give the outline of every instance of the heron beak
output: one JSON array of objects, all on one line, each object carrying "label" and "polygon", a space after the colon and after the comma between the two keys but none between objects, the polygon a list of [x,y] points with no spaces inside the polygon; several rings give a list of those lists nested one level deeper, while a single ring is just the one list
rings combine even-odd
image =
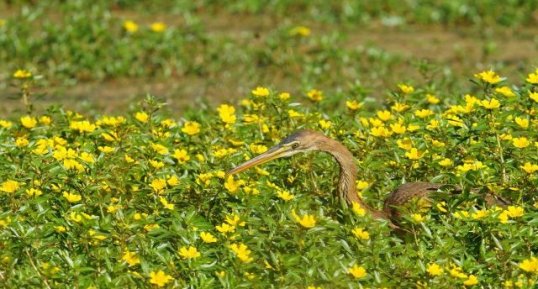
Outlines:
[{"label": "heron beak", "polygon": [[278,145],[273,147],[264,153],[253,158],[241,164],[227,172],[226,175],[231,175],[239,173],[250,168],[270,161],[278,158],[282,156],[292,148],[288,146],[282,146]]}]

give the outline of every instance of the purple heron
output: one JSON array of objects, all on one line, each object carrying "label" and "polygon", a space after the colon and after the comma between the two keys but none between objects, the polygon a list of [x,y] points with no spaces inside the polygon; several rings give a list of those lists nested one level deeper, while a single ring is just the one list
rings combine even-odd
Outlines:
[{"label": "purple heron", "polygon": [[[383,210],[376,210],[363,201],[357,193],[355,184],[357,168],[354,162],[354,158],[350,151],[343,145],[319,132],[308,130],[300,130],[283,139],[279,144],[271,148],[267,151],[241,164],[227,172],[227,176],[239,173],[250,168],[270,161],[278,158],[287,157],[303,152],[316,151],[320,151],[328,153],[334,157],[340,167],[340,175],[338,185],[338,191],[339,197],[347,202],[347,204],[357,203],[376,218],[388,220],[391,225],[395,224],[400,216],[398,208],[413,199],[426,197],[431,193],[437,191],[446,185],[423,182],[415,182],[403,184],[391,193],[385,200]],[[486,195],[486,203],[497,202],[497,199],[487,200],[493,196]],[[453,186],[454,192],[462,192],[459,187]]]}]

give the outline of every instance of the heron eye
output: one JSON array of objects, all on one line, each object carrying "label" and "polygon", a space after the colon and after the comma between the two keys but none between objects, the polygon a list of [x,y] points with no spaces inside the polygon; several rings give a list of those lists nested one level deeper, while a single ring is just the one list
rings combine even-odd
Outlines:
[{"label": "heron eye", "polygon": [[293,148],[291,149],[297,149],[299,147],[299,143],[295,143],[294,144],[293,143],[291,147]]}]

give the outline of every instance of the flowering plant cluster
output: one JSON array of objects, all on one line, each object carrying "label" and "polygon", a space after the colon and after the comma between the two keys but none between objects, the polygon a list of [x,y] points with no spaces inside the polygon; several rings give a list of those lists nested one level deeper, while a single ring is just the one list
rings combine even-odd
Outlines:
[{"label": "flowering plant cluster", "polygon": [[[81,288],[133,287],[200,288],[338,288],[387,287],[412,288],[482,287],[531,288],[538,282],[538,239],[535,234],[538,220],[538,70],[530,72],[517,86],[490,70],[473,75],[475,85],[469,94],[455,95],[429,87],[415,87],[407,83],[396,84],[385,102],[378,105],[358,96],[345,99],[337,111],[329,109],[330,94],[314,88],[296,96],[259,86],[237,104],[222,104],[214,109],[190,110],[180,116],[168,117],[151,98],[144,106],[127,114],[88,116],[55,107],[42,114],[29,113],[0,120],[0,282],[8,287]],[[224,171],[258,154],[299,128],[316,129],[343,143],[355,154],[358,171],[357,191],[371,206],[380,207],[387,194],[401,183],[420,180],[457,185],[463,189],[459,195],[441,191],[429,200],[411,205],[402,215],[403,234],[396,234],[385,222],[372,219],[361,206],[343,207],[335,196],[336,163],[325,154],[310,154],[279,160],[231,178]],[[510,200],[510,205],[488,205],[487,195]],[[20,69],[12,76],[23,82],[31,80],[31,73]]]}]

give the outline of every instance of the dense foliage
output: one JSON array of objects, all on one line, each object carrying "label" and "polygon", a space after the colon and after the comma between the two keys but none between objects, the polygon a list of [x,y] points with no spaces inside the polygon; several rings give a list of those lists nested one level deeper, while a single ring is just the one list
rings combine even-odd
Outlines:
[{"label": "dense foliage", "polygon": [[[29,113],[0,120],[0,282],[7,287],[117,288],[163,286],[183,288],[305,288],[417,287],[440,288],[468,286],[531,288],[538,280],[538,240],[535,233],[538,222],[538,71],[533,70],[516,85],[489,70],[472,76],[476,88],[473,94],[455,94],[430,87],[416,87],[402,83],[396,86],[380,107],[359,92],[347,96],[344,107],[334,110],[329,96],[314,88],[299,96],[259,87],[237,105],[222,104],[215,110],[189,110],[179,117],[165,117],[152,97],[140,108],[123,115],[85,116],[56,106],[39,115],[30,110],[32,73],[20,69],[12,75],[28,105]],[[314,153],[277,161],[232,178],[225,178],[225,170],[262,152],[299,127],[319,130],[344,143],[355,154],[359,169],[357,187],[367,202],[378,208],[388,193],[403,182],[423,180],[460,185],[465,191],[457,196],[440,192],[431,203],[425,203],[403,216],[407,234],[395,234],[386,222],[372,219],[360,208],[344,208],[334,196],[337,166],[329,156]],[[488,191],[512,201],[511,207],[484,207],[483,194]]]}]

